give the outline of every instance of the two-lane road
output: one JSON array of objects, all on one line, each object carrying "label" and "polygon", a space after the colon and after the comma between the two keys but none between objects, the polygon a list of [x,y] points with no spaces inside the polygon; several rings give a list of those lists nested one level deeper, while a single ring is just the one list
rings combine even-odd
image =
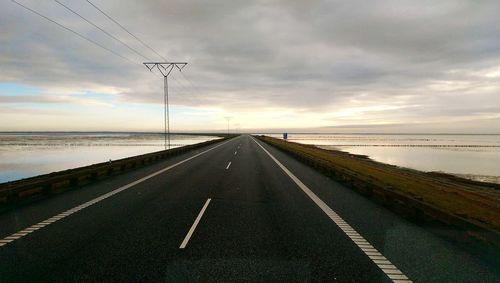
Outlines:
[{"label": "two-lane road", "polygon": [[475,259],[446,242],[349,190],[269,146],[249,136],[242,136],[123,175],[14,210],[0,215],[0,281],[48,281],[52,282],[87,281],[294,281],[408,282],[493,282],[499,280],[498,271],[490,270]]}]

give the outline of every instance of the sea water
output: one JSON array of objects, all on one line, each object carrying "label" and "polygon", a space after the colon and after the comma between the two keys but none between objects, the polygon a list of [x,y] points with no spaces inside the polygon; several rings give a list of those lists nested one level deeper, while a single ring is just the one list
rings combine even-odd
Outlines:
[{"label": "sea water", "polygon": [[[500,183],[500,135],[478,135],[466,134],[458,135],[436,134],[328,134],[288,134],[289,141],[307,144],[312,144],[325,149],[334,149],[367,156],[376,161],[423,171],[433,171],[449,173],[476,180]],[[275,134],[270,136],[282,138],[282,135]]]},{"label": "sea water", "polygon": [[[0,183],[11,181],[34,176],[93,164],[162,150],[164,149],[164,134],[132,133],[0,133]],[[214,136],[188,135],[171,135],[171,148],[207,141],[219,138]]]}]

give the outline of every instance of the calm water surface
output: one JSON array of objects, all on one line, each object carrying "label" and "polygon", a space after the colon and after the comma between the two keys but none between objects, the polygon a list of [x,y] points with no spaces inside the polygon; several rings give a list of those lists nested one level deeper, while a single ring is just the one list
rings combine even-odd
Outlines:
[{"label": "calm water surface", "polygon": [[[70,133],[14,134],[0,133],[0,183],[82,166],[148,153],[163,150],[164,146],[164,138],[161,134],[81,133],[76,134]],[[172,135],[171,140],[172,148],[206,141],[219,138],[214,136]]]},{"label": "calm water surface", "polygon": [[[439,171],[454,174],[473,179],[500,183],[500,135],[395,135],[387,134],[381,135],[365,134],[289,134],[288,140],[308,144],[313,144],[326,149],[337,149],[357,154],[366,155],[373,159],[381,162],[424,171]],[[283,137],[280,135],[270,135],[276,137]]]}]

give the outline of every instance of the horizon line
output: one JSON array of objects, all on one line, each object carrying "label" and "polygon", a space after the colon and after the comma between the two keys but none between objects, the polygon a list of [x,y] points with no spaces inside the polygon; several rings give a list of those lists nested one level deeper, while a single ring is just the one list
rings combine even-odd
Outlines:
[{"label": "horizon line", "polygon": [[[396,132],[304,132],[296,131],[298,132],[286,131],[273,132],[261,131],[230,131],[229,134],[281,134],[285,133],[290,134],[316,134],[314,135],[325,134],[339,135],[346,134],[355,134],[378,135],[500,135],[500,133],[473,133],[459,132],[455,133],[451,132],[441,132],[437,133],[427,132],[404,132],[400,133]],[[23,130],[21,131],[0,131],[0,134],[21,133],[126,133],[149,134],[166,134],[158,131],[115,131],[111,130],[101,131],[86,131],[70,130],[66,131],[56,130],[36,130],[30,131]],[[169,134],[228,134],[227,131],[215,131],[184,131],[172,132]]]}]

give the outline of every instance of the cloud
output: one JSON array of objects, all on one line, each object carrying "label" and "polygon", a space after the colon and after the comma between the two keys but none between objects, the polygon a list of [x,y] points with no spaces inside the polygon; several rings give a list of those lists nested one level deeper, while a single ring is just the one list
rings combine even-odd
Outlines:
[{"label": "cloud", "polygon": [[[500,105],[500,64],[500,17],[500,7],[496,1],[400,1],[392,0],[370,1],[219,1],[98,1],[94,2],[170,60],[189,62],[184,76],[174,73],[170,79],[171,101],[174,105],[196,109],[212,109],[245,117],[241,123],[250,127],[265,127],[256,123],[261,112],[282,111],[295,114],[287,119],[310,120],[310,127],[329,126],[333,121],[340,125],[365,123],[404,123],[491,118],[496,110],[484,105]],[[147,71],[141,64],[143,59],[54,3],[25,0],[25,4],[50,16],[132,60],[135,64],[125,61],[26,11],[11,2],[3,3],[0,12],[0,81],[29,85],[47,90],[62,89],[67,93],[108,93],[115,97],[114,105],[119,108],[121,104],[162,104],[162,78]],[[64,1],[66,4],[114,34],[152,60],[160,60],[157,56],[114,25],[85,2]],[[46,90],[46,96],[31,102],[95,103],[100,100],[93,98],[87,100],[82,96],[56,96]],[[0,104],[31,97],[0,97]],[[275,127],[291,123],[282,118],[272,122]],[[339,118],[338,113],[352,113]]]},{"label": "cloud", "polygon": [[16,103],[14,104],[24,103],[22,104],[29,103],[31,104],[36,103],[38,104],[43,103],[51,103],[49,104],[58,103],[72,104],[83,105],[97,105],[109,107],[112,107],[113,105],[100,100],[95,99],[91,99],[80,96],[60,95],[41,95],[39,96],[0,96],[0,104],[7,104]]}]

